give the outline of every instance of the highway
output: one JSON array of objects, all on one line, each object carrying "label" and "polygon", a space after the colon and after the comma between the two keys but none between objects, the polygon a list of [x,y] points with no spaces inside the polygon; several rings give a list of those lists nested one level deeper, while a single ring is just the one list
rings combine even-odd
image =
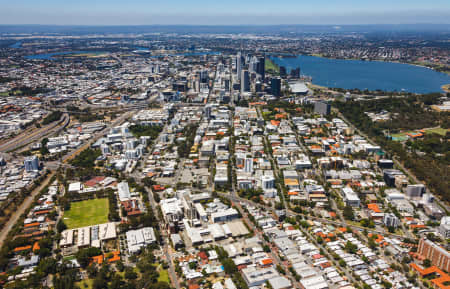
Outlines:
[{"label": "highway", "polygon": [[31,132],[27,131],[8,141],[0,145],[0,152],[9,152],[25,146],[46,136],[58,132],[67,126],[70,121],[70,117],[68,113],[64,113],[61,118],[58,122],[54,122],[42,128],[35,130]]},{"label": "highway", "polygon": [[[49,162],[45,164],[47,168],[51,169],[51,172],[47,178],[42,182],[40,186],[35,189],[22,203],[19,207],[10,218],[3,228],[0,232],[0,247],[1,247],[9,232],[15,224],[19,219],[22,214],[29,208],[33,201],[35,196],[47,185],[50,179],[55,173],[55,171],[61,164],[60,162]],[[119,125],[122,122],[128,117],[130,116],[131,112],[127,112],[120,117],[115,120],[108,126],[100,132],[94,135],[94,137],[81,147],[78,149],[69,153],[63,157],[63,161],[62,163],[64,166],[70,160],[76,156],[81,152],[87,148],[100,137],[104,135],[111,127]]]},{"label": "highway", "polygon": [[54,174],[54,172],[51,172],[47,177],[38,187],[33,190],[29,196],[27,196],[17,209],[11,216],[5,225],[0,232],[0,247],[2,247],[10,231],[16,223],[20,218],[23,213],[30,207],[33,202],[34,199],[45,186],[47,185]]}]

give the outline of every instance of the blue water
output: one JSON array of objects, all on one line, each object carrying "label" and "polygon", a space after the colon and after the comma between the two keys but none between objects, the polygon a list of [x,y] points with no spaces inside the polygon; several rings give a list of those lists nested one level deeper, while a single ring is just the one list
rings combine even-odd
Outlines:
[{"label": "blue water", "polygon": [[94,51],[68,51],[66,52],[60,52],[48,53],[29,55],[25,56],[26,59],[35,60],[33,59],[48,60],[54,59],[53,56],[61,55],[74,54],[88,53],[92,53]]},{"label": "blue water", "polygon": [[17,42],[9,46],[9,48],[21,48],[22,46],[22,42]]},{"label": "blue water", "polygon": [[307,75],[312,77],[312,82],[317,85],[349,89],[357,88],[363,90],[375,90],[379,89],[385,91],[404,91],[418,93],[442,92],[441,86],[445,84],[450,84],[450,75],[434,71],[428,68],[405,64],[376,61],[344,60],[330,59],[312,56],[302,56],[294,58],[281,58],[275,57],[271,58],[275,63],[281,66],[285,66],[288,71],[292,68],[300,66],[301,74]]}]

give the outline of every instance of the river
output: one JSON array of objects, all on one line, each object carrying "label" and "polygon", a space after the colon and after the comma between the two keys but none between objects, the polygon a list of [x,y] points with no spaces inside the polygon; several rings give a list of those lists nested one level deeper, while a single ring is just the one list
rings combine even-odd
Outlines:
[{"label": "river", "polygon": [[379,89],[385,91],[404,91],[418,93],[443,92],[441,85],[450,84],[450,75],[438,72],[425,67],[391,62],[351,60],[331,59],[313,56],[307,56],[303,55],[291,58],[270,57],[278,66],[285,66],[288,72],[293,68],[300,67],[302,74],[312,77],[312,83],[322,86],[350,89],[357,88],[363,90],[375,90]]}]

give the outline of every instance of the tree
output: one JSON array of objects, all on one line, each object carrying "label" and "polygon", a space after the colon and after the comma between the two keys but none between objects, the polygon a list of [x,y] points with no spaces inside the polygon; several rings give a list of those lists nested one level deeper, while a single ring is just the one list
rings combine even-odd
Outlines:
[{"label": "tree", "polygon": [[125,279],[130,280],[134,280],[138,278],[136,277],[138,277],[136,272],[131,267],[127,267],[126,269],[125,267],[125,271],[124,275]]},{"label": "tree", "polygon": [[108,285],[107,280],[106,280],[100,275],[94,279],[92,287],[94,289],[104,289],[108,287]]},{"label": "tree", "polygon": [[430,259],[425,259],[423,262],[423,266],[427,268],[431,266],[432,264]]},{"label": "tree", "polygon": [[82,268],[86,268],[89,264],[93,256],[97,256],[102,254],[102,252],[99,248],[91,247],[90,248],[82,249],[77,252],[76,255],[75,255],[78,262]]},{"label": "tree", "polygon": [[343,215],[345,219],[350,220],[354,220],[354,215],[352,207],[347,205],[347,207],[346,205],[343,211]]},{"label": "tree", "polygon": [[349,241],[348,240],[344,248],[346,251],[352,254],[356,254],[357,250],[357,246],[351,242]]},{"label": "tree", "polygon": [[63,220],[61,219],[60,219],[57,224],[56,228],[57,228],[58,233],[60,233],[65,230],[67,229],[67,227]]}]

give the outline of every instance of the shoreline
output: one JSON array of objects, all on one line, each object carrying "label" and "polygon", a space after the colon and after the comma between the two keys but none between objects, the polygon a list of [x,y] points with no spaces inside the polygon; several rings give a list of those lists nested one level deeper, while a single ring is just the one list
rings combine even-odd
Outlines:
[{"label": "shoreline", "polygon": [[[394,60],[390,60],[372,59],[368,60],[359,58],[343,58],[327,57],[320,54],[291,54],[291,55],[296,57],[301,56],[310,56],[327,59],[338,60],[352,60],[368,62],[382,62],[393,63],[410,65],[429,69],[434,71],[437,72],[445,74],[450,75],[450,70],[445,72],[443,71],[439,71],[432,67],[426,65],[413,62],[403,62]],[[281,54],[277,54],[280,56],[275,56],[269,55],[269,57],[274,57],[283,58]]]},{"label": "shoreline", "polygon": [[442,85],[441,87],[444,92],[450,93],[450,84],[444,84],[446,85]]}]

